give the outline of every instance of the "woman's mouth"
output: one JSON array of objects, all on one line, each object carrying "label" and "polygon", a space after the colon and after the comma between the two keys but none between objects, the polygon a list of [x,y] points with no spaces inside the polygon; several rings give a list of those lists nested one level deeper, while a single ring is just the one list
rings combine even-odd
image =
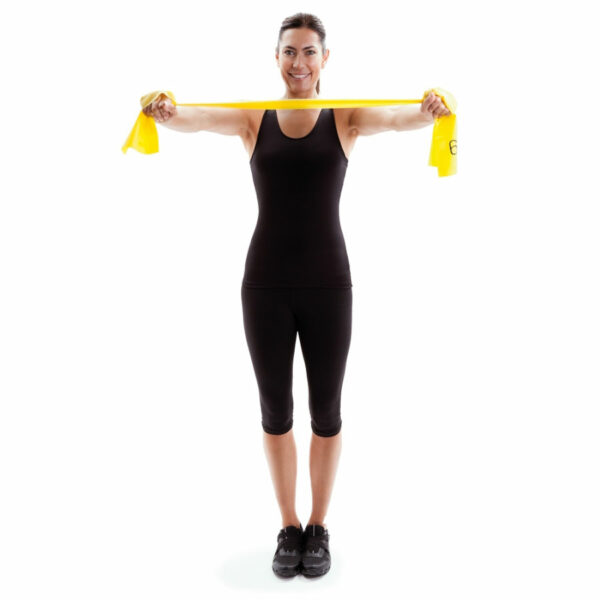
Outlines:
[{"label": "woman's mouth", "polygon": [[300,80],[307,78],[310,74],[311,73],[301,74],[297,74],[289,73],[292,77],[292,78]]}]

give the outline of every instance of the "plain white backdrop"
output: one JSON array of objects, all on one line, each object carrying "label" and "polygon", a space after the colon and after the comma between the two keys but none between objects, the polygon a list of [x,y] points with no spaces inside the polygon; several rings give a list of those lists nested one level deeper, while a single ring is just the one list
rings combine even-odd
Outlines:
[{"label": "plain white backdrop", "polygon": [[[585,2],[286,2],[23,2],[2,11],[2,162],[0,224],[0,594],[3,599],[160,599],[378,596],[415,599],[598,598],[600,334],[599,237],[597,31]],[[258,391],[243,330],[240,290],[244,261],[259,209],[242,140],[207,132],[183,134],[159,126],[160,153],[148,156],[120,149],[140,110],[139,97],[155,89],[171,89],[179,103],[277,99],[285,92],[273,55],[281,20],[297,11],[313,12],[324,22],[331,55],[321,79],[321,98],[418,98],[431,86],[451,90],[458,102],[458,175],[441,179],[427,163],[432,127],[359,138],[350,158],[339,209],[353,276],[353,332],[342,397],[343,448],[327,521],[331,536],[332,569],[320,580],[279,580],[270,569],[281,518],[263,450]],[[297,508],[304,525],[311,509],[308,457],[310,431],[306,374],[298,342],[294,370],[295,434],[298,451]]]}]

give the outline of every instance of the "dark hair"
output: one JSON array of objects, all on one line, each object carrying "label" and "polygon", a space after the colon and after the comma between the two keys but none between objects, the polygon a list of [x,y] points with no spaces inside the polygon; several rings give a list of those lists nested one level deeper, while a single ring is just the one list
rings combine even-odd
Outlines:
[{"label": "dark hair", "polygon": [[[305,27],[311,29],[317,33],[322,47],[322,51],[324,55],[326,49],[325,44],[326,33],[323,24],[319,18],[312,14],[299,12],[283,20],[278,37],[277,51],[279,49],[279,45],[283,32],[288,29]],[[320,77],[316,86],[316,92],[320,94]]]}]

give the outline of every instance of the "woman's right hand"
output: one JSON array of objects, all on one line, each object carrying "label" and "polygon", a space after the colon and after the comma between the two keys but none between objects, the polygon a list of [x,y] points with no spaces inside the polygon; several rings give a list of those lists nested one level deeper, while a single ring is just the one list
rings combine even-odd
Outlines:
[{"label": "woman's right hand", "polygon": [[177,110],[168,96],[162,93],[156,100],[144,108],[142,109],[145,114],[154,118],[158,122],[164,122],[177,114]]}]

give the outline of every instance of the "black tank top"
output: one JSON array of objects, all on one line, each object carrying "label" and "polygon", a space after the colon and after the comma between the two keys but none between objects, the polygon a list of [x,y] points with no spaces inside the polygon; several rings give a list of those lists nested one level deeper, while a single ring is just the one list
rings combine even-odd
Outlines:
[{"label": "black tank top", "polygon": [[281,131],[275,110],[266,110],[262,118],[250,164],[258,201],[259,214],[246,259],[243,286],[252,287],[352,287],[350,267],[339,217],[339,201],[348,163],[336,130],[333,109],[321,109],[315,126],[306,136],[299,138],[288,137]]}]

